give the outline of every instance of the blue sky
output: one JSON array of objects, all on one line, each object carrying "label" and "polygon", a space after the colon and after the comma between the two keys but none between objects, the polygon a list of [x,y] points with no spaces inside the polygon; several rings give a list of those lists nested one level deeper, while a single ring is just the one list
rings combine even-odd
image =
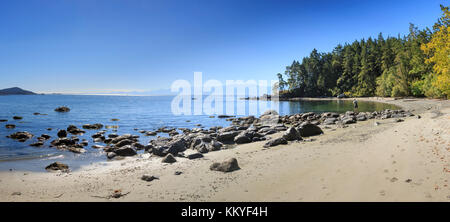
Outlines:
[{"label": "blue sky", "polygon": [[0,0],[0,89],[15,86],[38,92],[88,93],[120,91],[149,91],[169,88],[173,81],[179,79],[193,80],[193,72],[203,72],[203,79],[227,80],[274,79],[276,73],[283,72],[286,65],[307,55],[315,47],[321,52],[331,51],[338,43],[352,42],[358,38],[376,37],[380,31],[386,37],[407,34],[410,21],[421,28],[431,27],[441,15],[439,4],[448,5],[448,1],[427,0],[369,1],[292,1],[208,0],[148,1],[128,0],[42,0],[38,1]]}]

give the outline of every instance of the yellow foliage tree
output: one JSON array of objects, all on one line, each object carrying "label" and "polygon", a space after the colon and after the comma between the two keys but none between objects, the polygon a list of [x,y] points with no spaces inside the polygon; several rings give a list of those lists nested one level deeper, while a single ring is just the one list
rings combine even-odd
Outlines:
[{"label": "yellow foliage tree", "polygon": [[437,88],[448,98],[450,98],[450,26],[449,28],[450,20],[450,16],[449,7],[445,7],[441,5],[441,10],[443,11],[443,15],[440,19],[438,23],[435,24],[434,29],[435,30],[429,43],[421,45],[421,48],[428,57],[425,62],[429,64],[433,64],[433,70],[437,76],[432,83],[433,86]]}]

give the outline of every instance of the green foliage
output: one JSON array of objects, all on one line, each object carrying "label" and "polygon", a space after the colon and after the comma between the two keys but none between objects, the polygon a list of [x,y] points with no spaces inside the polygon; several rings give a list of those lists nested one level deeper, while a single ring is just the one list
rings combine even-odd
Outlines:
[{"label": "green foliage", "polygon": [[295,60],[291,65],[286,67],[285,75],[288,81],[284,82],[282,75],[278,74],[280,89],[287,89],[289,96],[298,97],[335,96],[343,93],[349,96],[381,96],[385,97],[416,96],[438,97],[449,96],[450,84],[448,67],[450,63],[448,44],[449,34],[449,14],[448,7],[440,6],[445,14],[434,27],[432,31],[427,28],[421,31],[411,23],[409,29],[409,34],[403,37],[389,37],[385,39],[381,32],[376,39],[369,38],[365,40],[355,41],[351,44],[339,45],[330,53],[320,53],[315,49],[300,62]]}]

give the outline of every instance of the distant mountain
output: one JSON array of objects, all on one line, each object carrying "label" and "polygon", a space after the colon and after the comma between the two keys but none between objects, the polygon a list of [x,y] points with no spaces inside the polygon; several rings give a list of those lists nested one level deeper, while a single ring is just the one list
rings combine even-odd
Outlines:
[{"label": "distant mountain", "polygon": [[30,91],[24,90],[20,88],[16,87],[11,87],[13,88],[9,88],[0,90],[0,95],[36,95],[36,93]]}]

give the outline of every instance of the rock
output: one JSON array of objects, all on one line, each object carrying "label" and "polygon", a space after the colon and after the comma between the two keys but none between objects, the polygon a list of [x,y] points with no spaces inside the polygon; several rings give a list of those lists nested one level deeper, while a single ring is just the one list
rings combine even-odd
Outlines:
[{"label": "rock", "polygon": [[157,132],[149,131],[148,131],[144,134],[147,136],[156,136],[157,134]]},{"label": "rock", "polygon": [[30,146],[37,147],[43,146],[45,144],[41,141],[40,141],[30,144]]},{"label": "rock", "polygon": [[83,134],[86,132],[82,130],[73,125],[69,125],[67,128],[67,132],[68,132],[75,135]]},{"label": "rock", "polygon": [[15,120],[20,120],[24,118],[20,116],[19,116],[13,116],[14,121]]},{"label": "rock", "polygon": [[116,118],[112,118],[114,119],[111,119],[111,121],[118,121],[120,120]]},{"label": "rock", "polygon": [[276,145],[286,144],[288,143],[287,140],[282,137],[278,137],[280,138],[276,138],[268,141],[263,147],[267,148],[269,147],[278,146]]},{"label": "rock", "polygon": [[245,134],[245,132],[243,132],[241,133],[234,138],[234,142],[238,144],[241,144],[248,143],[252,142],[252,139]]},{"label": "rock", "polygon": [[4,126],[8,129],[14,129],[16,126],[17,125],[11,124],[7,124]]},{"label": "rock", "polygon": [[107,152],[107,157],[108,159],[112,159],[117,156],[117,154],[113,152]]},{"label": "rock", "polygon": [[181,175],[183,173],[180,171],[175,171],[174,175]]},{"label": "rock", "polygon": [[126,145],[122,147],[114,150],[113,152],[117,154],[119,156],[133,156],[137,154],[137,153],[130,145]]},{"label": "rock", "polygon": [[60,130],[57,132],[57,136],[60,138],[68,137],[67,136],[67,131],[65,130]]},{"label": "rock", "polygon": [[171,154],[169,152],[169,154],[165,156],[162,160],[163,163],[172,163],[176,162],[176,161],[175,157]]},{"label": "rock", "polygon": [[219,163],[214,163],[210,166],[210,170],[216,171],[227,172],[231,172],[237,170],[241,169],[240,168],[236,159],[235,158],[231,158],[223,162]]},{"label": "rock", "polygon": [[346,118],[342,119],[342,123],[345,124],[352,124],[357,122],[351,117],[344,117]]},{"label": "rock", "polygon": [[301,140],[302,140],[301,135],[294,127],[290,127],[290,128],[287,129],[289,130],[286,130],[282,137],[288,141]]},{"label": "rock", "polygon": [[405,120],[401,119],[395,119],[395,122],[403,122]]},{"label": "rock", "polygon": [[92,145],[91,147],[95,149],[104,149],[105,147],[106,146],[96,145]]},{"label": "rock", "polygon": [[419,115],[417,115],[417,119],[421,119],[421,116]]},{"label": "rock", "polygon": [[58,162],[55,162],[51,164],[44,168],[48,171],[57,171],[59,170],[65,172],[69,170],[69,169],[68,165]]},{"label": "rock", "polygon": [[134,143],[134,142],[133,140],[125,139],[123,140],[122,140],[115,144],[115,147],[122,147],[126,145],[130,145]]},{"label": "rock", "polygon": [[70,108],[63,106],[59,107],[54,110],[57,112],[69,112],[70,110]]},{"label": "rock", "polygon": [[97,123],[95,124],[85,124],[81,127],[84,129],[97,130],[103,128],[103,124]]},{"label": "rock", "polygon": [[76,141],[72,139],[68,138],[59,138],[57,139],[52,141],[51,144],[54,146],[60,146],[64,145],[67,146],[71,146],[76,144]]},{"label": "rock", "polygon": [[233,131],[229,132],[225,132],[218,134],[217,139],[218,141],[223,142],[232,142],[234,141],[234,137],[238,135],[241,132],[237,131]]},{"label": "rock", "polygon": [[23,193],[19,192],[14,192],[10,195],[15,196],[19,196]]},{"label": "rock", "polygon": [[141,177],[141,181],[142,180],[149,182],[152,181],[156,179],[160,179],[159,178],[152,175],[145,174]]},{"label": "rock", "polygon": [[323,132],[319,126],[313,124],[305,123],[307,124],[302,124],[301,126],[297,128],[297,130],[302,137],[306,137],[323,134]]},{"label": "rock", "polygon": [[236,116],[224,115],[218,115],[217,118],[229,118],[234,117]]},{"label": "rock", "polygon": [[0,122],[7,122],[9,120],[5,119],[0,119]]},{"label": "rock", "polygon": [[194,154],[190,154],[186,157],[189,159],[194,159],[201,158],[204,156],[200,153],[192,153]]},{"label": "rock", "polygon": [[17,140],[20,142],[25,142],[27,140],[32,138],[33,136],[34,135],[28,132],[25,131],[21,132],[17,132],[12,134],[6,137]]}]

